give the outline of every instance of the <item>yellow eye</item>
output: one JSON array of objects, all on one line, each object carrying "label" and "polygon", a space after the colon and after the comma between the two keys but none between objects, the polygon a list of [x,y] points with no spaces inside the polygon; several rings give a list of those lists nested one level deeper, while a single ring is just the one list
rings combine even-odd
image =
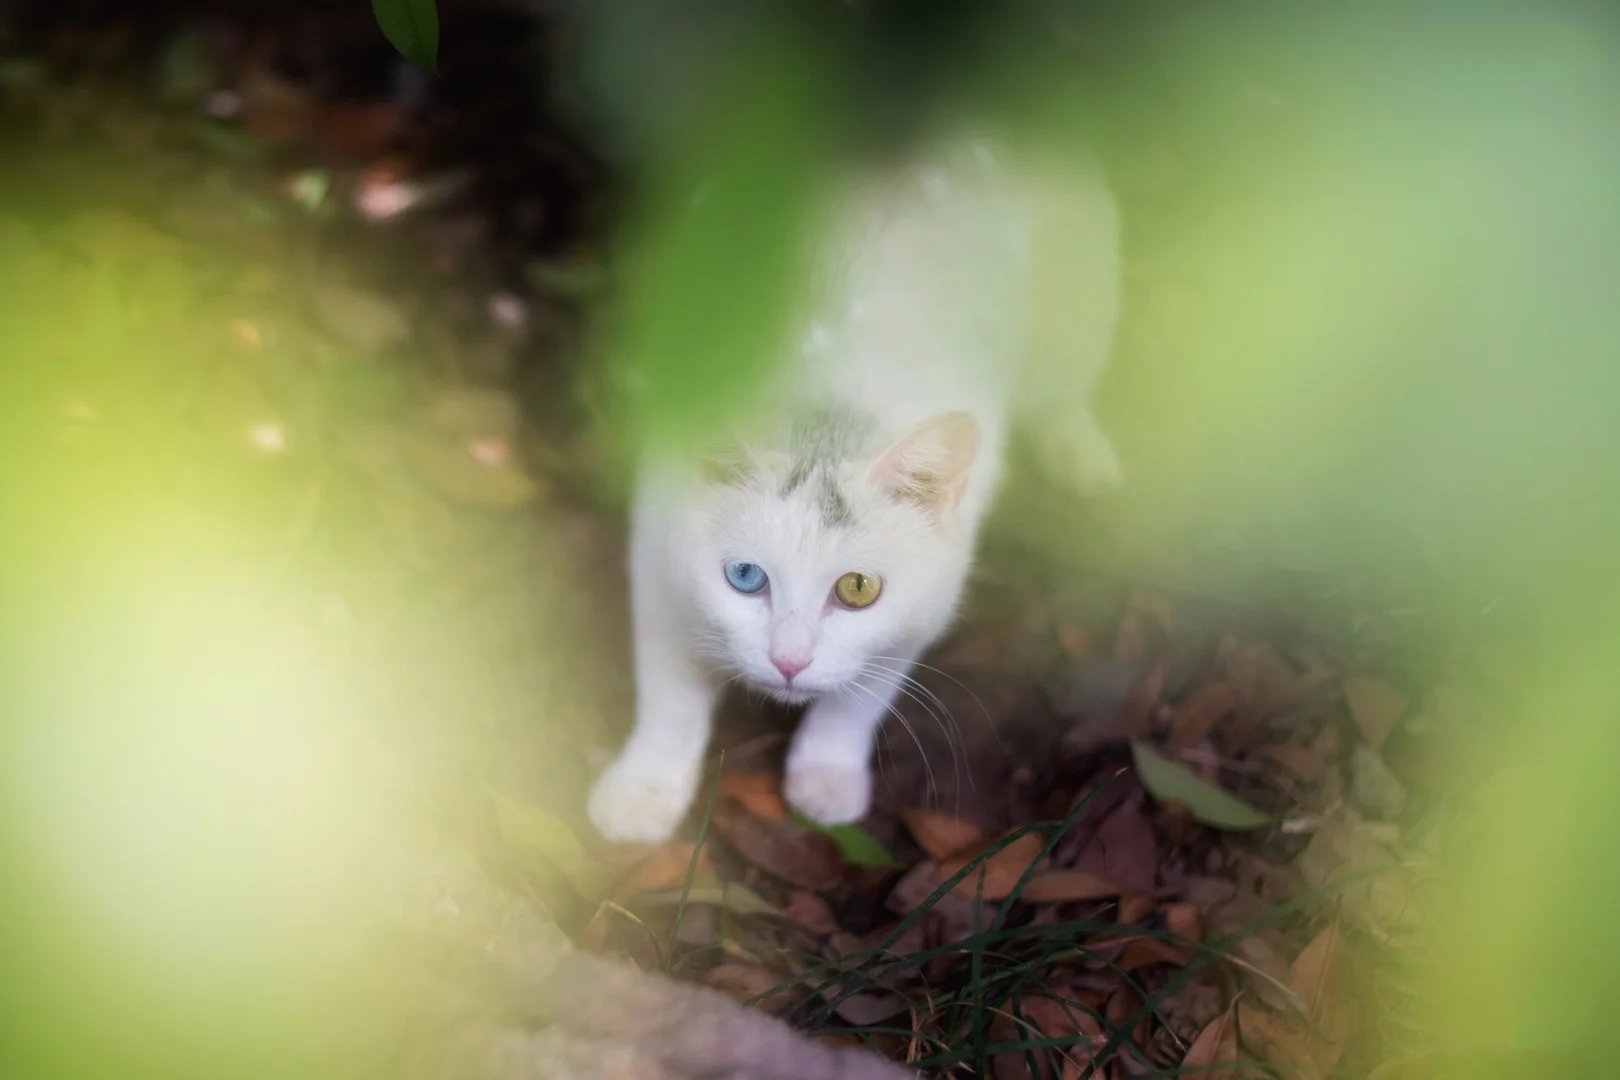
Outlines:
[{"label": "yellow eye", "polygon": [[857,609],[868,607],[878,599],[882,586],[881,579],[875,576],[854,572],[848,572],[835,581],[834,592],[841,603],[850,608]]}]

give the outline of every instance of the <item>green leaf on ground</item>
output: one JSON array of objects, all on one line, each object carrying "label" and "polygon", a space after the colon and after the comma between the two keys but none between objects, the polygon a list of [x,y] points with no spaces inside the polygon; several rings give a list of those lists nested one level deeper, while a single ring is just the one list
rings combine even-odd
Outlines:
[{"label": "green leaf on ground", "polygon": [[439,23],[435,0],[372,0],[374,14],[379,26],[388,40],[403,56],[429,71],[436,72],[436,58],[439,41]]},{"label": "green leaf on ground", "polygon": [[[780,909],[753,890],[740,884],[722,881],[711,871],[697,876],[684,894],[686,904],[709,904],[721,907],[737,916],[780,915]],[[656,906],[680,903],[684,890],[663,890],[639,894],[633,902],[637,905]]]},{"label": "green leaf on ground", "polygon": [[814,822],[795,811],[791,814],[794,822],[802,827],[828,836],[835,844],[843,861],[848,865],[887,868],[900,868],[904,866],[876,838],[858,825],[826,826]]},{"label": "green leaf on ground", "polygon": [[1239,830],[1260,828],[1272,823],[1274,819],[1203,779],[1186,767],[1163,756],[1141,741],[1133,741],[1131,745],[1136,772],[1146,790],[1158,800],[1180,803],[1200,822],[1224,829]]}]

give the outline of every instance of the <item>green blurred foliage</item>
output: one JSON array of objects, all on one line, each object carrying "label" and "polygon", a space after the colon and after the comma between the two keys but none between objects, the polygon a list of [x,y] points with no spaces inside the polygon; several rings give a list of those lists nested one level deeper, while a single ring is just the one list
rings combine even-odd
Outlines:
[{"label": "green blurred foliage", "polygon": [[808,243],[805,231],[815,198],[833,165],[841,116],[833,70],[819,50],[788,34],[784,25],[761,18],[747,45],[704,73],[704,107],[682,124],[678,136],[660,144],[645,168],[636,210],[625,226],[624,307],[610,333],[610,355],[625,368],[620,383],[629,389],[630,410],[621,429],[633,442],[679,440],[726,422],[751,396],[777,356],[806,267]]},{"label": "green blurred foliage", "polygon": [[[222,218],[234,247],[224,251],[127,213],[92,210],[34,189],[35,220],[0,213],[0,404],[7,479],[0,544],[5,705],[0,720],[0,1073],[8,1077],[379,1075],[398,1048],[423,961],[398,924],[399,862],[423,856],[466,796],[443,788],[448,777],[482,777],[578,807],[585,778],[578,741],[617,709],[613,665],[596,634],[615,615],[578,586],[583,546],[516,453],[518,408],[502,390],[453,379],[453,355],[432,353],[435,328],[410,319],[394,298],[368,293],[259,240],[240,218]],[[171,192],[187,207],[208,197],[202,188]]]},{"label": "green blurred foliage", "polygon": [[402,55],[429,71],[435,71],[439,38],[439,18],[435,0],[372,0],[373,11],[381,29],[390,42]]},{"label": "green blurred foliage", "polygon": [[[1607,1004],[1620,997],[1620,864],[1613,858],[1620,689],[1620,365],[1617,37],[1613,14],[1584,4],[1481,5],[1469,19],[1252,5],[1111,14],[1094,6],[1008,5],[983,38],[942,29],[856,41],[807,35],[797,17],[762,10],[660,39],[645,7],[614,5],[619,45],[603,47],[600,79],[646,118],[619,308],[605,345],[630,404],[613,433],[628,444],[710,430],[748,399],[791,319],[810,207],[824,177],[861,141],[902,136],[968,103],[1029,142],[1099,141],[1127,210],[1127,313],[1103,412],[1122,441],[1129,480],[1112,557],[1140,575],[1239,592],[1281,567],[1386,577],[1455,616],[1435,633],[1491,625],[1465,673],[1482,688],[1470,710],[1437,717],[1455,819],[1414,1011],[1436,1052],[1555,1051],[1581,1063],[1565,1075],[1604,1075],[1620,1049]],[[2,730],[0,1060],[7,1075],[297,1075],[359,1016],[343,962],[363,908],[333,903],[392,808],[362,750],[336,744],[323,718],[348,711],[346,679],[278,614],[316,579],[375,561],[419,565],[461,534],[449,505],[530,506],[545,493],[522,473],[471,473],[451,433],[402,414],[404,393],[374,367],[262,363],[233,370],[229,324],[199,314],[222,290],[216,257],[114,217],[46,231],[0,217],[8,661],[32,676]],[[574,585],[576,552],[545,532],[520,537],[525,559],[490,563],[498,584],[533,574],[548,602],[523,640],[435,649],[482,620],[518,623],[534,612],[496,605],[441,624],[442,608],[394,595],[378,620],[423,627],[424,647],[372,667],[476,690],[459,721],[533,713],[534,702],[491,694],[482,673],[536,663],[552,723],[599,712],[601,666],[569,651],[596,597]],[[1093,544],[1092,510],[1014,492],[999,528],[1069,552]],[[346,559],[298,558],[309,499],[338,509]],[[283,421],[288,453],[268,456],[241,435]],[[394,333],[349,305],[326,322]],[[411,711],[399,688],[379,700]]]}]

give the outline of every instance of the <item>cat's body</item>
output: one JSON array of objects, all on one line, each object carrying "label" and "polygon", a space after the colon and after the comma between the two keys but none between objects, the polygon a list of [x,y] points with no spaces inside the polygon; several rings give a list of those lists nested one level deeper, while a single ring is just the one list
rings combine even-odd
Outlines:
[{"label": "cat's body", "polygon": [[[591,819],[610,840],[658,841],[668,837],[694,800],[713,707],[725,682],[737,678],[783,701],[809,705],[787,759],[785,795],[805,815],[827,824],[856,820],[869,809],[874,735],[918,657],[944,632],[960,600],[979,527],[998,487],[1009,426],[1015,415],[1037,419],[1039,443],[1058,467],[1087,487],[1118,482],[1112,448],[1091,419],[1089,398],[1109,352],[1117,290],[1117,224],[1112,200],[1094,172],[1066,174],[1058,185],[1012,175],[979,144],[951,141],[904,165],[855,175],[831,203],[814,289],[798,336],[740,432],[702,455],[648,457],[639,476],[632,514],[631,559],[637,710],[635,732],[590,796]],[[1077,287],[1060,316],[1071,329],[1056,346],[1033,338],[1042,293],[1053,293],[1055,280]]]}]

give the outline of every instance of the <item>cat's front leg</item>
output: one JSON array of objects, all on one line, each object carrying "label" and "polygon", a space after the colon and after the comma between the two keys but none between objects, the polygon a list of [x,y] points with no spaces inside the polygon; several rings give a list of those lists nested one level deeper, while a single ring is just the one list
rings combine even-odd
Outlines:
[{"label": "cat's front leg", "polygon": [[609,841],[655,843],[669,839],[695,800],[718,688],[715,678],[690,654],[687,631],[663,577],[659,529],[638,520],[632,540],[631,576],[636,707],[635,726],[624,748],[595,784],[588,801],[588,814],[599,832]]},{"label": "cat's front leg", "polygon": [[823,825],[848,824],[865,816],[870,808],[873,782],[871,765],[878,728],[889,713],[904,678],[912,667],[912,661],[895,662],[879,676],[862,675],[844,687],[819,697],[808,709],[791,744],[787,759],[784,791],[788,801],[806,816]]},{"label": "cat's front leg", "polygon": [[[614,842],[660,843],[670,838],[693,803],[700,783],[701,762],[710,734],[711,715],[716,696],[711,680],[684,655],[683,642],[675,637],[655,647],[659,654],[637,662],[637,714],[634,729],[623,750],[597,781],[588,800],[588,815],[604,838]],[[638,627],[638,654],[645,636]]]}]

